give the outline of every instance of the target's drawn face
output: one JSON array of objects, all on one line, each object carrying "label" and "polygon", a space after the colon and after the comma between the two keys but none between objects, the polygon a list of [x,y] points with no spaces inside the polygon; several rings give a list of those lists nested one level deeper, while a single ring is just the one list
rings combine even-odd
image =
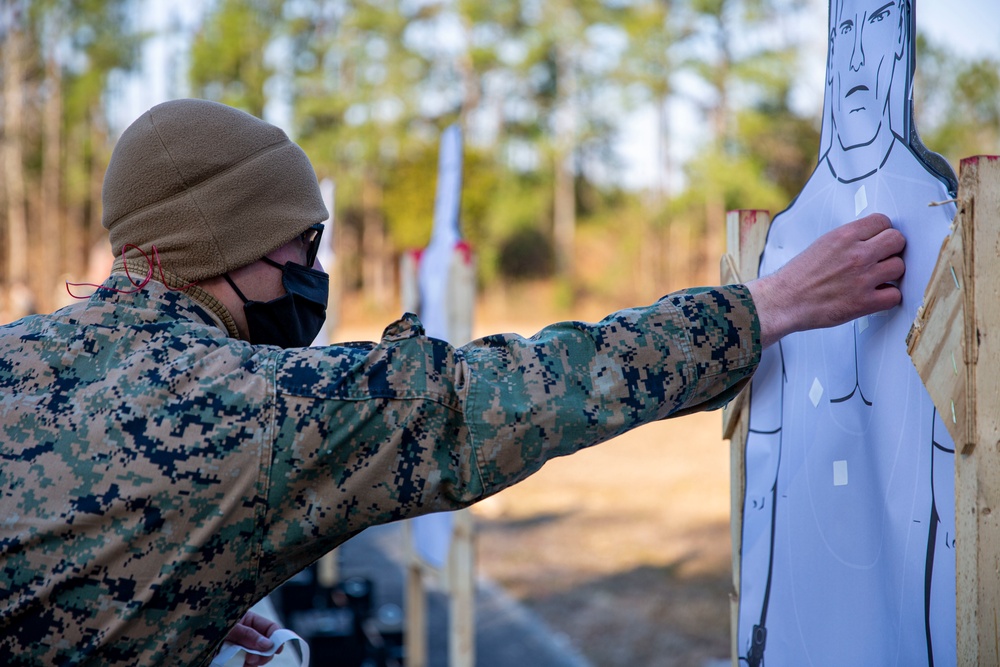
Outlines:
[{"label": "target's drawn face", "polygon": [[834,0],[831,6],[831,22],[828,64],[828,83],[832,100],[832,116],[837,140],[845,151],[871,144],[882,130],[889,130],[889,92],[896,62],[902,57],[905,31],[904,14],[896,0]]}]

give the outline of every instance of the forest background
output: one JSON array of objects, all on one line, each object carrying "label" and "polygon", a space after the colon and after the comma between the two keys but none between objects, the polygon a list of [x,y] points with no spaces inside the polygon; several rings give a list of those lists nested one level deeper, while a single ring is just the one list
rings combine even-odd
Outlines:
[{"label": "forest background", "polygon": [[[821,106],[797,103],[805,63],[826,51],[815,47],[819,29],[802,30],[802,18],[818,0],[217,0],[152,31],[144,19],[152,3],[133,0],[4,0],[0,16],[2,91],[0,165],[0,322],[34,311],[46,312],[67,302],[65,280],[103,280],[107,251],[101,216],[100,185],[116,136],[132,118],[117,118],[150,40],[173,36],[167,67],[172,95],[211,98],[264,117],[275,116],[312,159],[318,175],[336,183],[334,271],[341,294],[379,312],[397,309],[397,265],[401,253],[429,241],[440,131],[457,122],[466,136],[461,228],[478,255],[478,285],[484,297],[518,295],[519,285],[547,285],[548,305],[557,313],[583,303],[632,305],[693,282],[716,282],[726,209],[782,209],[792,200],[816,164]],[[994,57],[970,58],[919,35],[916,92],[917,125],[926,144],[953,162],[971,154],[1000,152],[1000,63]],[[628,186],[619,146],[632,110],[652,107],[659,119],[645,141],[658,147],[659,163],[640,187]],[[672,110],[679,100],[695,111],[696,122],[678,122]],[[683,142],[689,153],[680,161],[676,147]]]}]

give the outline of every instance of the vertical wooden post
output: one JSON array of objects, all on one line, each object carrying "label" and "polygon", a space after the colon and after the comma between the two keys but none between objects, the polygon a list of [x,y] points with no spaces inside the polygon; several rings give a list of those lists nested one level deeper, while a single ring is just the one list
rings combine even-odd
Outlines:
[{"label": "vertical wooden post", "polygon": [[[403,523],[402,537],[404,546],[405,577],[404,598],[405,613],[404,618],[405,664],[409,667],[427,667],[428,662],[427,615],[427,595],[426,566],[415,549],[412,523],[407,521]],[[418,275],[420,251],[413,250],[403,253],[400,262],[400,281],[401,307],[404,312],[419,313],[420,305]]]},{"label": "vertical wooden post", "polygon": [[[452,538],[448,564],[448,586],[450,594],[449,645],[450,667],[475,667],[475,530],[474,519],[469,508],[453,513]],[[451,262],[448,298],[448,324],[450,340],[454,345],[463,345],[472,340],[472,329],[475,292],[475,262],[469,245],[462,240],[455,247]]]},{"label": "vertical wooden post", "polygon": [[908,337],[908,351],[955,443],[957,622],[958,665],[1000,665],[1000,444],[1000,157],[978,156],[961,161],[957,215],[929,283],[922,306]]},{"label": "vertical wooden post", "polygon": [[337,550],[332,550],[319,559],[317,566],[317,580],[320,585],[328,588],[334,586],[339,579],[339,565],[337,559]]},{"label": "vertical wooden post", "polygon": [[450,598],[449,613],[449,667],[472,667],[475,663],[475,576],[474,523],[472,513],[466,509],[455,513],[453,517],[453,533],[448,565],[448,573]]},{"label": "vertical wooden post", "polygon": [[[745,452],[749,422],[749,405],[746,399],[749,390],[745,390],[723,409],[723,438],[731,440],[731,530],[732,552],[731,631],[731,653],[733,667],[738,667],[738,627],[743,515],[745,488]],[[729,212],[726,217],[727,237],[727,251],[722,260],[721,275],[723,284],[745,283],[757,278],[759,265],[770,223],[770,212],[759,210],[738,210]]]},{"label": "vertical wooden post", "polygon": [[[434,584],[448,592],[449,624],[449,667],[473,667],[475,663],[475,560],[474,519],[468,508],[452,512],[452,532],[445,570],[439,570],[422,558],[415,547],[411,522],[403,522],[406,567],[405,604],[406,667],[427,667],[428,661],[427,589]],[[475,264],[469,245],[459,240],[453,251],[447,287],[447,317],[449,342],[460,346],[471,340],[475,289]],[[420,302],[418,279],[420,254],[415,251],[403,254],[400,265],[402,306],[404,311],[420,313]]]},{"label": "vertical wooden post", "polygon": [[427,600],[426,590],[428,585],[425,580],[426,566],[419,557],[413,545],[413,537],[411,525],[407,521],[404,525],[403,537],[406,545],[406,579],[404,596],[405,602],[405,629],[404,633],[405,649],[405,664],[409,667],[427,667],[428,661]]},{"label": "vertical wooden post", "polygon": [[[323,238],[316,257],[328,273],[330,278],[330,290],[328,298],[327,319],[312,345],[330,345],[335,342],[333,333],[337,325],[340,305],[339,294],[340,283],[334,244],[339,235],[339,225],[335,224],[334,214],[335,210],[335,184],[331,179],[325,178],[319,182],[321,195],[330,217],[326,220],[327,235]],[[335,548],[320,558],[317,564],[317,580],[321,587],[332,588],[339,579],[339,555]]]}]

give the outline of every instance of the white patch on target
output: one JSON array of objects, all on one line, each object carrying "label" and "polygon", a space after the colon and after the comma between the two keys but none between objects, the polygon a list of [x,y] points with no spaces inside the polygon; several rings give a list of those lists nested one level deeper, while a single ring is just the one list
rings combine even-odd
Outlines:
[{"label": "white patch on target", "polygon": [[855,200],[856,216],[859,216],[868,207],[868,203],[865,185],[861,185],[855,195]]},{"label": "white patch on target", "polygon": [[822,397],[824,390],[818,378],[815,378],[808,395],[814,407],[817,407]]},{"label": "white patch on target", "polygon": [[833,482],[834,486],[844,486],[848,485],[848,468],[846,460],[833,461]]}]

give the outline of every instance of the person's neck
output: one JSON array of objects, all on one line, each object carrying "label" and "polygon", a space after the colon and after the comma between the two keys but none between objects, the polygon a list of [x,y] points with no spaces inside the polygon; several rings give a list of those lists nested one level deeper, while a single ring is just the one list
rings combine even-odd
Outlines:
[{"label": "person's neck", "polygon": [[835,178],[844,183],[848,183],[860,180],[873,174],[880,169],[888,158],[894,143],[894,136],[888,126],[888,119],[884,119],[875,137],[870,143],[845,149],[835,131],[830,149],[825,157]]}]

